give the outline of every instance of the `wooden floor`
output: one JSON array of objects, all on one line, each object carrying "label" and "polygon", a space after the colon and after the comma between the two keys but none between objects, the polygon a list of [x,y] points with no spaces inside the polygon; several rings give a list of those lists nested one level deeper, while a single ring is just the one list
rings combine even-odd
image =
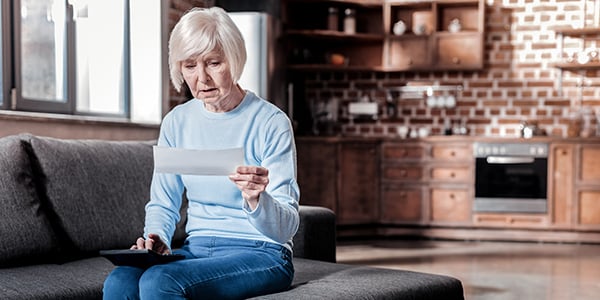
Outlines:
[{"label": "wooden floor", "polygon": [[369,265],[377,267],[408,270],[448,275],[461,279],[465,292],[465,300],[499,300],[526,299],[561,300],[574,299],[583,300],[600,299],[600,245],[583,244],[525,243],[494,242],[426,241],[378,240],[374,241],[338,241],[337,258],[340,263]]}]

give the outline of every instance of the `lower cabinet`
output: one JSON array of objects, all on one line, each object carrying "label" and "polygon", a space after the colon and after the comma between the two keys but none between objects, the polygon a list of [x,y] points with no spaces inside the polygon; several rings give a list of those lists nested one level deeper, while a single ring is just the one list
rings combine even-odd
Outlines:
[{"label": "lower cabinet", "polygon": [[472,139],[421,139],[389,140],[333,138],[297,138],[298,181],[301,191],[300,204],[329,207],[336,213],[339,232],[343,236],[372,234],[387,235],[410,235],[446,238],[473,239],[497,239],[531,241],[582,242],[600,242],[600,140],[565,140],[551,141],[548,159],[548,213],[473,213],[475,172]]},{"label": "lower cabinet", "polygon": [[600,145],[587,143],[558,143],[551,147],[552,154],[551,167],[553,171],[551,175],[551,190],[550,197],[552,201],[552,226],[581,230],[600,230]]},{"label": "lower cabinet", "polygon": [[339,152],[339,180],[338,217],[338,223],[342,225],[347,224],[358,224],[373,223],[378,220],[379,194],[379,148],[377,143],[349,142],[341,142]]},{"label": "lower cabinet", "polygon": [[297,158],[297,178],[300,189],[300,204],[307,205],[323,206],[331,209],[337,212],[337,202],[338,188],[337,171],[338,163],[337,159],[338,143],[321,140],[312,139],[308,140],[296,140]]},{"label": "lower cabinet", "polygon": [[424,187],[419,185],[405,185],[385,184],[382,186],[381,201],[380,220],[382,224],[419,224],[425,222],[423,202]]},{"label": "lower cabinet", "polygon": [[300,204],[315,205],[327,207],[335,211],[338,225],[350,225],[374,223],[378,220],[379,212],[379,141],[362,141],[342,140],[335,138],[296,138],[298,181],[301,191]]}]

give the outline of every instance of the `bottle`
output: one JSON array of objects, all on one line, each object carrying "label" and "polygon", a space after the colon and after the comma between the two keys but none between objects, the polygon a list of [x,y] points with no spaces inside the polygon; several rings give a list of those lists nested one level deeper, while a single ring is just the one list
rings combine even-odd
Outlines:
[{"label": "bottle", "polygon": [[338,8],[334,7],[329,7],[328,12],[328,30],[337,31],[338,31]]},{"label": "bottle", "polygon": [[349,34],[355,34],[356,32],[356,26],[355,9],[346,8],[344,12],[345,17],[344,18],[344,33]]}]

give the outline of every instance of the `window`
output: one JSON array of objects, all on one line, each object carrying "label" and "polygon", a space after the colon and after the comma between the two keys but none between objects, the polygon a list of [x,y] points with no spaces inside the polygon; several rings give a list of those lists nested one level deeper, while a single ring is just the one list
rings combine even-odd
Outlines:
[{"label": "window", "polygon": [[[12,56],[15,62],[11,73],[4,66],[3,79],[12,74],[14,100],[2,105],[3,109],[70,114],[117,117],[147,123],[159,123],[161,116],[161,104],[168,82],[162,74],[166,64],[162,46],[165,36],[162,24],[163,4],[161,0],[14,0],[12,10],[14,24],[2,28],[2,34],[13,33]],[[132,59],[132,53],[140,53],[140,47],[148,52],[143,59]],[[142,85],[153,86],[153,96],[142,92]],[[146,77],[149,81],[136,80],[133,73]],[[0,15],[5,19],[9,15],[4,6]],[[153,30],[149,35],[143,31]]]}]

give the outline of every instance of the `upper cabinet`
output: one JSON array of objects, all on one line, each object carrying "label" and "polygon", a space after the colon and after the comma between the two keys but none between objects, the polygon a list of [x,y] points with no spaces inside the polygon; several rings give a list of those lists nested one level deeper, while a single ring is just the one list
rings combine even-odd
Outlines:
[{"label": "upper cabinet", "polygon": [[317,69],[322,68],[366,69],[382,66],[383,36],[382,10],[381,1],[328,1],[288,0],[283,2],[283,14],[282,14],[288,63],[289,68]]},{"label": "upper cabinet", "polygon": [[282,18],[284,26],[284,38],[288,67],[292,69],[326,69],[392,71],[474,70],[483,68],[484,56],[484,24],[485,10],[483,0],[392,1],[388,0],[347,1],[285,0],[282,6]]},{"label": "upper cabinet", "polygon": [[391,71],[416,70],[474,70],[483,68],[484,58],[484,25],[485,9],[483,0],[441,0],[437,1],[418,2],[410,1],[386,1],[384,5],[384,24],[387,36],[384,55],[386,59],[384,69]]}]

